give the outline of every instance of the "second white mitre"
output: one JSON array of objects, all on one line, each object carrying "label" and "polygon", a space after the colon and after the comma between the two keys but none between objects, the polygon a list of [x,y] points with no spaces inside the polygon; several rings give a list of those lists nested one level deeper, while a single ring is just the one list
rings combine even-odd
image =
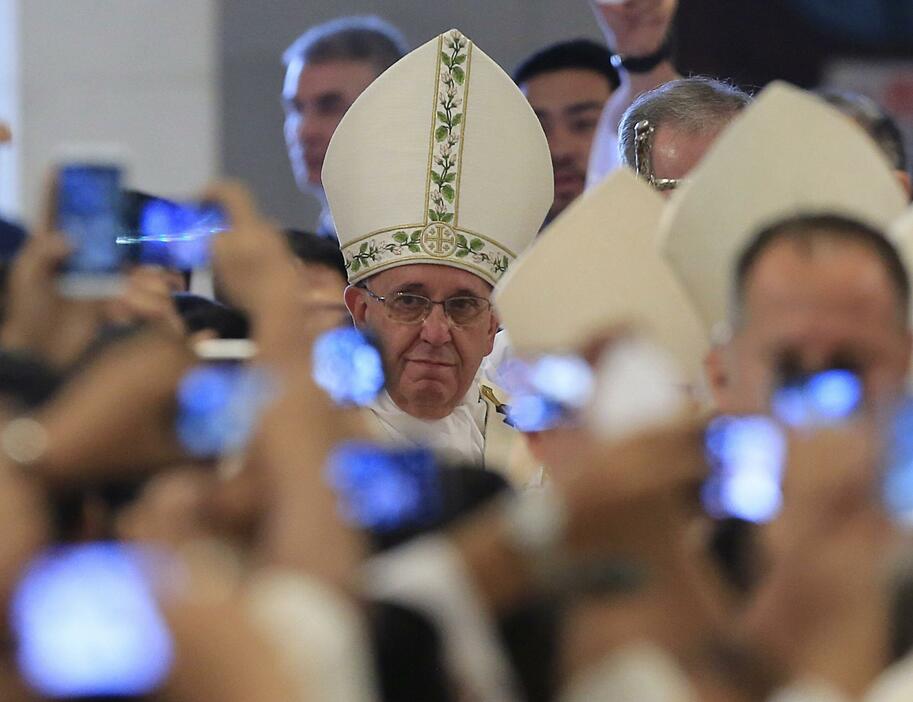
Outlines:
[{"label": "second white mitre", "polygon": [[[377,78],[352,105],[336,130],[327,151],[322,177],[351,285],[393,267],[414,264],[433,264],[466,270],[494,286],[518,256],[534,240],[553,200],[553,174],[548,144],[535,113],[512,79],[489,57],[457,30],[448,31],[410,53]],[[496,393],[476,383],[450,416],[430,423],[404,414],[385,396],[372,408],[379,421],[400,438],[431,444],[442,451],[453,447],[458,455],[491,466],[504,466],[515,432],[505,425]]]}]

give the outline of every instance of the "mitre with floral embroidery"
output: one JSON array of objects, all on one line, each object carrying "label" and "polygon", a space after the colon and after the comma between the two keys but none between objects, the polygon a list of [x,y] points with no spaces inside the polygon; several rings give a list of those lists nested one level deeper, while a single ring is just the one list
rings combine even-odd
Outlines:
[{"label": "mitre with floral embroidery", "polygon": [[548,144],[533,110],[508,75],[458,30],[451,30],[405,56],[375,80],[352,105],[334,133],[326,154],[322,178],[351,283],[396,266],[419,263],[445,265],[467,270],[494,285],[518,254],[534,239],[553,201],[553,177]]}]

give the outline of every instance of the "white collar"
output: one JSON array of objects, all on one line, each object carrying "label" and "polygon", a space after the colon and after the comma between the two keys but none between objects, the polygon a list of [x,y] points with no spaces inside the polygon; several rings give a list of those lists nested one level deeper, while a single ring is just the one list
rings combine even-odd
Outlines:
[{"label": "white collar", "polygon": [[481,465],[484,457],[484,429],[486,405],[480,400],[478,388],[474,383],[459,405],[445,418],[434,420],[424,420],[409,415],[396,404],[385,390],[370,407],[391,440],[395,442],[427,446],[453,460]]}]

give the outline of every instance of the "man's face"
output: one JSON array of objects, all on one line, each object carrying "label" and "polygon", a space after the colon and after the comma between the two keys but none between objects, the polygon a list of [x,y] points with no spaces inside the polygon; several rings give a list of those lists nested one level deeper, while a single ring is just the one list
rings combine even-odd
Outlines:
[{"label": "man's face", "polygon": [[521,87],[540,121],[548,141],[554,168],[555,199],[548,216],[549,222],[583,192],[590,150],[603,106],[611,94],[610,83],[598,72],[582,69],[566,69],[540,74],[523,83]]},{"label": "man's face", "polygon": [[282,96],[286,115],[284,131],[291,165],[299,188],[319,191],[321,187],[321,172],[326,151],[333,133],[347,110],[368,85],[378,76],[377,71],[371,63],[359,61],[331,61],[305,65],[298,59],[289,64],[285,78]]},{"label": "man's face", "polygon": [[[652,157],[653,174],[657,180],[664,179],[680,180],[685,178],[698,164],[727,125],[723,124],[717,128],[695,133],[679,129],[674,125],[660,125],[657,129],[653,140],[651,153]],[[672,190],[660,191],[666,197],[671,195]]]},{"label": "man's face", "polygon": [[724,352],[725,382],[716,389],[719,408],[726,412],[766,411],[781,368],[786,365],[808,373],[837,365],[854,367],[863,381],[867,402],[877,405],[902,391],[910,361],[910,333],[900,317],[900,303],[882,262],[869,248],[853,242],[817,240],[810,251],[787,241],[775,243],[759,257],[746,282],[741,325]]},{"label": "man's face", "polygon": [[[448,416],[468,392],[483,358],[491,352],[498,323],[495,314],[489,310],[468,326],[457,327],[445,316],[442,305],[435,305],[423,323],[407,324],[391,320],[386,314],[383,303],[369,297],[364,290],[350,286],[346,291],[346,303],[358,327],[367,327],[377,335],[381,344],[387,376],[387,389],[394,402],[408,414],[423,419],[438,419]],[[399,292],[410,292],[440,301],[453,297],[469,295],[489,299],[492,287],[475,275],[452,267],[426,264],[411,264],[380,272],[366,281],[367,287],[378,296],[389,296]]]}]

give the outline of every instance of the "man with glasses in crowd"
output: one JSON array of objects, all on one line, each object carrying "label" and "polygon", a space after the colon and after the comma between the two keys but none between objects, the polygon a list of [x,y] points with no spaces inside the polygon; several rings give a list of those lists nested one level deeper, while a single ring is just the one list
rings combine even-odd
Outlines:
[{"label": "man with glasses in crowd", "polygon": [[492,389],[481,386],[477,377],[483,359],[491,352],[499,324],[489,299],[493,287],[521,251],[532,242],[554,199],[550,150],[538,120],[521,92],[491,59],[455,29],[420,47],[386,72],[349,108],[329,146],[322,175],[349,276],[345,302],[357,326],[371,330],[380,342],[387,375],[386,391],[371,408],[383,435],[395,442],[427,445],[458,460],[493,468],[505,465],[515,431],[505,425]]}]

